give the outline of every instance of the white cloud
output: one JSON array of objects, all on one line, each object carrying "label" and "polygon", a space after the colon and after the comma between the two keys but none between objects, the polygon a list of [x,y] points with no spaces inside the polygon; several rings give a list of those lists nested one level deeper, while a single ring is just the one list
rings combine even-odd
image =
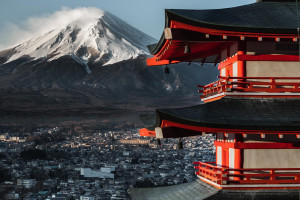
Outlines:
[{"label": "white cloud", "polygon": [[17,24],[12,23],[8,22],[5,27],[0,30],[0,50],[15,46],[25,41],[34,37],[45,33],[52,30],[65,27],[73,22],[79,23],[82,25],[88,25],[105,14],[103,13],[105,12],[97,8],[91,7],[84,7],[73,9],[63,7],[62,9],[53,13],[47,14],[37,17],[33,17],[29,18],[24,21]]}]

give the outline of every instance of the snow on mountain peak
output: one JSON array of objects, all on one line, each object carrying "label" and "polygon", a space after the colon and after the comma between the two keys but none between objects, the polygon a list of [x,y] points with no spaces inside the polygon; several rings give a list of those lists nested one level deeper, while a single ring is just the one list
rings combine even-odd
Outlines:
[{"label": "snow on mountain peak", "polygon": [[[80,8],[71,10],[66,8],[60,11],[41,19],[37,18],[31,18],[29,24],[36,27],[38,34],[34,37],[19,45],[14,48],[14,54],[9,58],[7,62],[15,60],[23,56],[28,56],[36,60],[41,58],[48,61],[54,60],[62,56],[69,55],[75,60],[85,65],[88,73],[89,73],[88,63],[93,62],[98,62],[103,65],[107,65],[126,60],[138,57],[139,55],[148,54],[146,45],[151,44],[157,41],[111,14],[97,8]],[[37,27],[43,23],[47,23],[47,29]]]}]

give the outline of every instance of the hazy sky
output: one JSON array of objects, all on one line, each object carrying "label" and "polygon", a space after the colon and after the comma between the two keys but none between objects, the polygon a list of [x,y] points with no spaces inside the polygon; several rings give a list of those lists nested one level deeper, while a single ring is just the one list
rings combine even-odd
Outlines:
[{"label": "hazy sky", "polygon": [[0,49],[10,44],[11,42],[9,37],[10,33],[13,29],[10,27],[24,28],[24,22],[29,18],[34,17],[45,16],[45,14],[51,14],[65,7],[71,8],[86,7],[96,7],[107,11],[117,16],[126,22],[153,37],[159,40],[164,26],[164,9],[169,8],[192,9],[207,9],[231,7],[247,4],[255,2],[255,0],[147,0],[149,1],[141,0],[0,0]]}]

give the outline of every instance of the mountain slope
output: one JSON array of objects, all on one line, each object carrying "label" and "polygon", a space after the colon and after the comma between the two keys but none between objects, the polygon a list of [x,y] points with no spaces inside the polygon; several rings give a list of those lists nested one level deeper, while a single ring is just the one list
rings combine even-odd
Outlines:
[{"label": "mountain slope", "polygon": [[131,109],[146,110],[150,107],[178,106],[185,104],[194,104],[200,101],[196,85],[208,83],[216,78],[217,69],[209,65],[201,67],[200,65],[192,64],[188,67],[185,63],[170,66],[170,74],[163,74],[163,67],[146,67],[146,58],[149,57],[146,45],[156,42],[153,38],[132,27],[111,14],[95,8],[85,8],[71,17],[65,17],[70,19],[56,27],[49,29],[44,34],[39,35],[12,48],[0,52],[0,110],[0,114],[23,112],[43,113],[47,112],[56,114],[78,110],[80,114],[102,112],[104,108]]}]

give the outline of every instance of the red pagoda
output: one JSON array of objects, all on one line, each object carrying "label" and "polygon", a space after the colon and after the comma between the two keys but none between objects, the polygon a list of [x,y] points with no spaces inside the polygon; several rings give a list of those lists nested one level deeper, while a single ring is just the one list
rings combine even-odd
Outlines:
[{"label": "red pagoda", "polygon": [[155,126],[146,128],[140,130],[140,135],[161,138],[180,138],[211,133],[215,134],[216,161],[211,163],[201,162],[195,162],[196,174],[202,181],[217,188],[229,190],[286,189],[300,189],[300,87],[299,36],[299,24],[300,4],[294,0],[261,0],[252,4],[231,8],[207,10],[189,10],[173,9],[165,11],[166,20],[163,35],[157,44],[148,47],[153,57],[147,60],[148,66],[166,65],[184,62],[214,63],[218,67],[220,74],[217,81],[204,86],[199,86],[199,91],[203,104],[190,107],[170,109],[160,109],[156,111],[157,120]]}]

